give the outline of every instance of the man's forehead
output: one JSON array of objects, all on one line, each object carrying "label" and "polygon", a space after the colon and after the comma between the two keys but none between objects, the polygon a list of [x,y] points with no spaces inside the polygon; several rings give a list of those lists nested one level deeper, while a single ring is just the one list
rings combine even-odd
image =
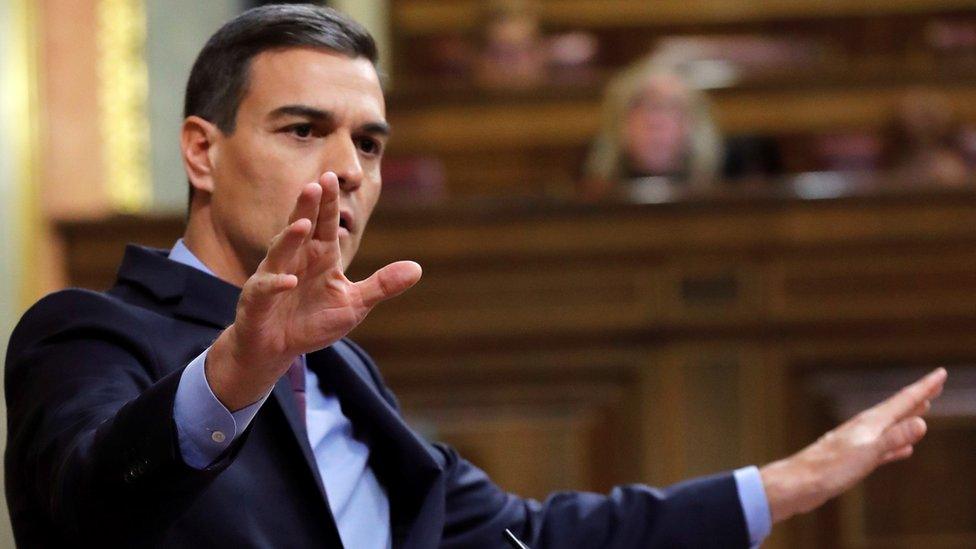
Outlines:
[{"label": "man's forehead", "polygon": [[260,53],[252,59],[246,95],[264,104],[264,110],[273,109],[287,103],[306,104],[328,109],[334,109],[344,103],[354,101],[364,107],[374,106],[380,108],[380,115],[384,109],[384,100],[377,73],[371,62],[363,57],[352,58],[340,53],[324,49],[302,47],[270,50]]}]

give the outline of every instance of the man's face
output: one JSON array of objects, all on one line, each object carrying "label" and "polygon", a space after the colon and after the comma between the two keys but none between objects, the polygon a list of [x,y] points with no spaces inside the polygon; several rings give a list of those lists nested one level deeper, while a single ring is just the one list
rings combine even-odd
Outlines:
[{"label": "man's face", "polygon": [[381,186],[380,161],[388,134],[383,94],[374,67],[366,58],[351,58],[324,50],[304,48],[262,52],[252,60],[247,87],[236,116],[236,127],[229,136],[220,132],[213,144],[213,188],[211,210],[217,237],[231,246],[252,272],[265,255],[273,237],[287,225],[289,215],[303,186],[318,179],[326,171],[336,172],[340,183],[341,226],[339,240],[344,267],[348,266],[357,250],[368,219],[378,199]]}]

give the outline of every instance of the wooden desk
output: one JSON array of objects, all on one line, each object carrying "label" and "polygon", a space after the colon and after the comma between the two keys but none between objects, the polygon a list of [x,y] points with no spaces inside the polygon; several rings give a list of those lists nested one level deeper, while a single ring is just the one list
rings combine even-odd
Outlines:
[{"label": "wooden desk", "polygon": [[[788,192],[692,197],[656,205],[612,204],[597,206],[543,203],[457,205],[418,210],[377,212],[353,272],[358,277],[393,259],[416,259],[426,268],[418,288],[376,310],[352,336],[372,352],[415,426],[434,437],[451,442],[508,489],[536,497],[561,488],[604,490],[614,484],[635,481],[664,484],[694,475],[770,460],[797,449],[857,408],[867,405],[920,370],[947,364],[952,375],[946,397],[934,409],[930,436],[909,462],[891,466],[852,493],[816,513],[777,529],[768,547],[971,547],[976,545],[976,436],[976,379],[970,366],[976,361],[976,193],[970,190],[859,191],[848,187],[832,198],[804,199]],[[100,223],[64,225],[74,281],[107,281],[128,235],[167,245],[179,230],[179,219],[117,219]]]}]

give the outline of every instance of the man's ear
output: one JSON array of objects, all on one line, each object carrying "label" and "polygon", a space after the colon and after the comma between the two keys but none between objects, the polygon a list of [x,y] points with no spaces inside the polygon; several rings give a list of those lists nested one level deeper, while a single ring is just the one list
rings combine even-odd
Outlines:
[{"label": "man's ear", "polygon": [[213,192],[214,186],[212,177],[214,148],[220,131],[214,124],[198,116],[189,116],[183,122],[181,132],[181,149],[185,170],[190,183],[195,190],[209,194]]}]

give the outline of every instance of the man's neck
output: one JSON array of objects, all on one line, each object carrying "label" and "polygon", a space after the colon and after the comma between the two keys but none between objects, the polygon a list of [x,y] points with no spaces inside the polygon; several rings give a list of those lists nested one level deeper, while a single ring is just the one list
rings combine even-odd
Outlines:
[{"label": "man's neck", "polygon": [[238,287],[242,287],[249,275],[238,255],[233,252],[233,248],[228,240],[216,230],[206,212],[199,211],[191,215],[183,239],[184,243],[194,256],[198,259],[219,278]]}]

